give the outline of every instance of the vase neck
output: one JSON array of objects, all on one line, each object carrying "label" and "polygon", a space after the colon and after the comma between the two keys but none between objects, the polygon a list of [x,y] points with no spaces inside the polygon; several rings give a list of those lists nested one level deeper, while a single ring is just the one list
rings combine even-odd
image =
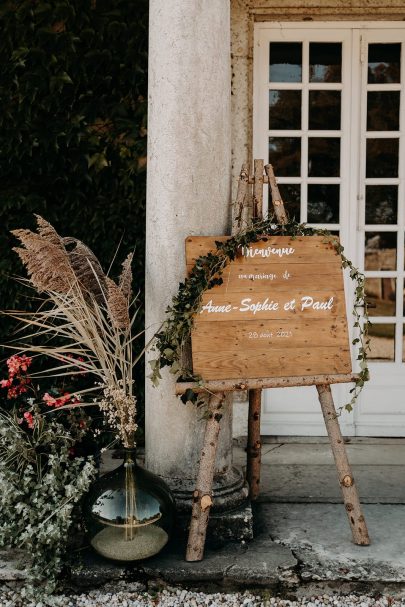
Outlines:
[{"label": "vase neck", "polygon": [[124,448],[124,464],[136,464],[136,449],[137,448],[134,447],[130,448]]}]

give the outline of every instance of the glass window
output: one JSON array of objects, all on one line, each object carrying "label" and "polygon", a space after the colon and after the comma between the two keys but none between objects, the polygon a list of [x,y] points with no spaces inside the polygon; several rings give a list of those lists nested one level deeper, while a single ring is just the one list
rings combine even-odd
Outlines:
[{"label": "glass window", "polygon": [[339,223],[339,201],[340,187],[339,185],[321,184],[310,184],[308,187],[308,223]]},{"label": "glass window", "polygon": [[308,175],[311,177],[338,177],[340,174],[340,138],[320,138],[310,137],[308,141]]},{"label": "glass window", "polygon": [[370,304],[369,311],[369,316],[395,316],[396,306],[396,279],[394,278],[380,277],[382,278],[366,278],[365,285],[365,291],[368,303]]},{"label": "glass window", "polygon": [[365,262],[364,266],[365,270],[378,270],[382,271],[387,270],[396,270],[397,260],[397,232],[365,232]]},{"label": "glass window", "polygon": [[340,130],[341,126],[341,91],[311,90],[309,93],[309,130]]},{"label": "glass window", "polygon": [[395,360],[395,324],[373,324],[369,329],[370,347],[370,351],[368,355],[369,360],[373,362],[391,362]]},{"label": "glass window", "polygon": [[367,131],[395,131],[399,130],[400,91],[372,91],[367,93]]},{"label": "glass window", "polygon": [[279,184],[280,193],[290,220],[300,221],[300,214],[301,192],[301,188],[299,184]]},{"label": "glass window", "polygon": [[301,82],[302,78],[302,42],[272,42],[270,45],[270,64],[269,77],[271,82]]},{"label": "glass window", "polygon": [[405,362],[405,325],[403,325],[403,329],[402,334],[403,332],[402,343],[402,362]]},{"label": "glass window", "polygon": [[365,220],[366,224],[394,224],[397,222],[398,190],[397,186],[385,185],[366,185],[365,210]]},{"label": "glass window", "polygon": [[400,65],[401,43],[376,43],[374,44],[369,44],[368,51],[368,82],[373,84],[398,83],[400,82]]},{"label": "glass window", "polygon": [[366,148],[366,177],[371,178],[383,178],[398,177],[398,163],[399,141],[397,138],[388,139],[382,138],[376,139],[367,139]]},{"label": "glass window", "polygon": [[269,129],[288,129],[297,130],[301,129],[301,91],[297,90],[271,90],[269,93]]},{"label": "glass window", "polygon": [[299,137],[295,138],[287,137],[269,137],[269,163],[273,165],[276,177],[293,176],[300,176],[301,168],[301,141]]},{"label": "glass window", "polygon": [[309,59],[310,63],[309,68],[309,78],[310,82],[341,82],[342,47],[341,43],[325,43],[311,42],[309,46]]}]

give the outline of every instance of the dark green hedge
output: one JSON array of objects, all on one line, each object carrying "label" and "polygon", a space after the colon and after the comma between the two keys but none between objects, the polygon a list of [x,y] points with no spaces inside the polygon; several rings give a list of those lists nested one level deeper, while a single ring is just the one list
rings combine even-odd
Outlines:
[{"label": "dark green hedge", "polygon": [[[0,268],[0,308],[27,308],[27,293],[9,276],[22,274],[22,268],[11,248],[15,243],[8,231],[14,228],[34,226],[33,213],[39,213],[52,223],[61,234],[78,237],[89,245],[107,269],[117,246],[122,238],[118,259],[122,260],[129,250],[136,249],[135,283],[143,293],[144,256],[147,66],[147,0],[85,0],[23,1],[2,2],[0,8]],[[1,342],[11,329],[4,318],[0,320]]]}]

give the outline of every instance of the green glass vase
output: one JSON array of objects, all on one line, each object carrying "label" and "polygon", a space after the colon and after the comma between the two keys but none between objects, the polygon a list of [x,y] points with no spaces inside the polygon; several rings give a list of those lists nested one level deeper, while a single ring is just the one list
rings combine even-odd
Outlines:
[{"label": "green glass vase", "polygon": [[116,561],[136,561],[148,558],[158,553],[167,544],[173,528],[175,507],[172,495],[167,485],[157,476],[137,465],[135,449],[125,449],[123,463],[116,469],[102,476],[92,485],[84,503],[84,517],[91,546],[103,557]]}]

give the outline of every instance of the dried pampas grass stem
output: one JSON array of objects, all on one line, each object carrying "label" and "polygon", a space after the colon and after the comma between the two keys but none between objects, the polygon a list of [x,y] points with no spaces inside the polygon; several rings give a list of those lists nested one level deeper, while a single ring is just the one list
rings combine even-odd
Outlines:
[{"label": "dried pampas grass stem", "polygon": [[[22,246],[15,249],[27,270],[30,284],[40,293],[44,294],[38,312],[14,312],[6,313],[22,322],[28,330],[25,343],[9,347],[51,357],[57,361],[57,365],[41,374],[50,377],[86,372],[95,377],[94,387],[72,394],[81,398],[85,393],[87,399],[93,392],[93,398],[89,402],[82,401],[83,405],[98,404],[125,447],[133,447],[136,428],[136,398],[134,394],[133,368],[145,351],[142,346],[137,357],[133,359],[133,345],[142,334],[132,336],[132,329],[137,311],[130,300],[132,281],[131,263],[134,255],[129,255],[123,264],[123,268],[118,284],[105,275],[97,258],[87,246],[75,238],[60,236],[50,223],[37,215],[37,233],[26,230],[16,230],[12,233],[19,239]],[[72,370],[71,353],[76,355],[75,363],[76,371]]]}]

